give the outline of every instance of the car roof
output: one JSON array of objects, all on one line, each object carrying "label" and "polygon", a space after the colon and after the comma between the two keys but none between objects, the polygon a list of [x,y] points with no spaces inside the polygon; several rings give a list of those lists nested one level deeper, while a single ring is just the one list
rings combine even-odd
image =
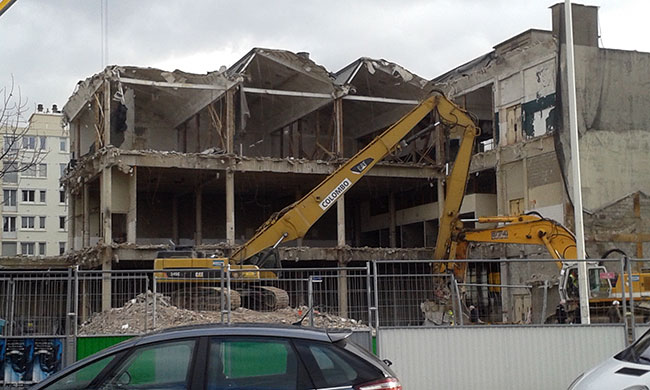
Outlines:
[{"label": "car roof", "polygon": [[158,341],[156,340],[191,337],[212,336],[245,335],[252,336],[281,337],[307,339],[330,342],[340,340],[344,334],[347,337],[351,332],[350,330],[330,330],[292,325],[269,324],[257,323],[239,323],[235,324],[208,324],[181,326],[157,331],[140,337],[141,342]]},{"label": "car roof", "polygon": [[210,324],[188,325],[164,329],[130,339],[108,348],[92,356],[107,355],[130,347],[162,341],[194,337],[215,336],[244,336],[277,337],[303,339],[327,342],[335,342],[348,338],[352,332],[348,329],[323,329],[293,325],[285,325],[254,323],[239,323],[235,324]]}]

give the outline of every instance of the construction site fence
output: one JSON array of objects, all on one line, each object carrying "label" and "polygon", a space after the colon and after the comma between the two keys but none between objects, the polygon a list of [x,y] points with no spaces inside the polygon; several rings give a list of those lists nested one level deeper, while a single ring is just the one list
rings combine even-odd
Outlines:
[{"label": "construction site fence", "polygon": [[[208,269],[141,270],[81,270],[77,268],[41,271],[0,271],[0,321],[5,347],[18,348],[21,340],[38,340],[42,344],[48,342],[63,349],[63,366],[121,338],[182,324],[256,322],[311,325],[316,327],[357,329],[355,337],[370,350],[381,354],[381,343],[376,336],[384,329],[420,327],[435,328],[460,327],[538,326],[556,323],[555,310],[559,302],[559,270],[555,260],[511,259],[456,260],[456,264],[466,264],[466,277],[459,281],[452,272],[438,272],[441,261],[374,261],[348,267],[270,269],[270,273],[216,267]],[[650,274],[646,283],[645,260],[606,259],[590,260],[591,264],[597,263],[605,267],[588,277],[597,285],[590,292],[597,294],[604,280],[623,288],[618,305],[625,343],[631,342],[647,329],[645,285],[650,290]],[[592,318],[593,323],[606,322],[613,300],[599,299],[600,311]],[[91,336],[101,337],[103,341],[88,346],[80,356],[78,339]],[[578,322],[575,314],[566,323]],[[540,277],[545,271],[548,277]]]},{"label": "construction site fence", "polygon": [[[554,314],[559,301],[558,284],[562,281],[555,260],[533,259],[456,260],[456,264],[467,263],[465,280],[459,280],[450,272],[436,272],[438,261],[426,260],[368,262],[356,267],[267,269],[263,272],[215,267],[210,269],[174,269],[165,273],[153,270],[81,270],[76,268],[42,271],[0,271],[0,324],[3,336],[53,336],[105,334],[140,334],[182,322],[275,322],[290,323],[303,319],[302,324],[320,327],[385,327],[463,325],[471,323],[477,316],[470,316],[470,308],[474,307],[480,324],[542,324],[555,321]],[[650,275],[644,272],[646,260],[589,259],[605,267],[589,276],[594,317],[593,323],[609,322],[606,316],[615,298],[619,303],[620,315],[632,332],[650,319],[646,313],[647,301],[650,297]],[[611,292],[609,299],[601,294],[607,281],[619,289]],[[569,317],[566,322],[578,322],[579,318]],[[545,266],[547,277],[540,277]],[[622,282],[625,273],[628,282]]]}]

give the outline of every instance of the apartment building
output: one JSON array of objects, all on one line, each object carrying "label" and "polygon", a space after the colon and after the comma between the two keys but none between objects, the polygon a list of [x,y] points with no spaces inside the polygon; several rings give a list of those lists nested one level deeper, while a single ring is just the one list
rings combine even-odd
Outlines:
[{"label": "apartment building", "polygon": [[[62,123],[63,116],[55,104],[50,111],[39,105],[37,111],[31,115],[26,128],[15,131],[3,131],[3,150],[5,150],[5,165],[12,159],[20,169],[7,171],[2,178],[2,216],[3,224],[1,253],[3,257],[49,257],[61,255],[67,250],[67,202],[65,190],[61,187],[60,182],[69,161],[69,137]],[[11,156],[18,156],[17,160]]]}]

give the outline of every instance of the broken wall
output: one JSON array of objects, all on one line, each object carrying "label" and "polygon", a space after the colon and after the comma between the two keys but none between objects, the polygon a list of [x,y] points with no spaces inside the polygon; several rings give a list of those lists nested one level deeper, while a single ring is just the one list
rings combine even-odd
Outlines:
[{"label": "broken wall", "polygon": [[[650,235],[650,197],[641,191],[628,195],[595,211],[584,214],[585,229],[588,233],[586,237],[586,250],[590,256],[598,258],[610,249],[619,249],[625,252],[628,256],[636,258],[650,258],[650,244],[647,240]],[[611,258],[617,257],[612,254]]]},{"label": "broken wall", "polygon": [[[650,109],[650,91],[647,87],[650,83],[650,53],[644,53],[575,46],[576,65],[576,88],[580,142],[581,174],[584,208],[593,210],[635,191],[650,192],[650,154]],[[560,139],[564,157],[563,169],[568,173],[569,187],[572,181],[570,163],[570,139],[568,115],[563,115],[564,121]],[[568,113],[568,98],[566,94],[566,77],[563,81],[563,112]],[[562,75],[567,73],[562,60]]]}]

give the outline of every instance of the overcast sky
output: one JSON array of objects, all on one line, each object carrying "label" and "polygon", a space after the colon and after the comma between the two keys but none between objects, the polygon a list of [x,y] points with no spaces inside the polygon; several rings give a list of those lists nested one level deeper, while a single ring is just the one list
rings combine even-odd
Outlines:
[{"label": "overcast sky", "polygon": [[[530,28],[551,29],[550,5],[561,1],[533,0],[407,0],[395,1],[373,0],[322,1],[296,0],[235,1],[207,0],[177,1],[129,0],[103,0],[108,2],[108,64],[131,65],[201,73],[231,65],[254,47],[262,47],[311,52],[311,59],[335,72],[360,57],[383,58],[397,63],[428,80],[491,50],[494,45]],[[102,0],[18,0],[0,19],[0,87],[10,86],[12,76],[31,112],[38,103],[63,106],[79,81],[103,69],[102,40]],[[600,6],[601,47],[650,52],[647,29],[650,0],[592,0],[583,4]]]}]

